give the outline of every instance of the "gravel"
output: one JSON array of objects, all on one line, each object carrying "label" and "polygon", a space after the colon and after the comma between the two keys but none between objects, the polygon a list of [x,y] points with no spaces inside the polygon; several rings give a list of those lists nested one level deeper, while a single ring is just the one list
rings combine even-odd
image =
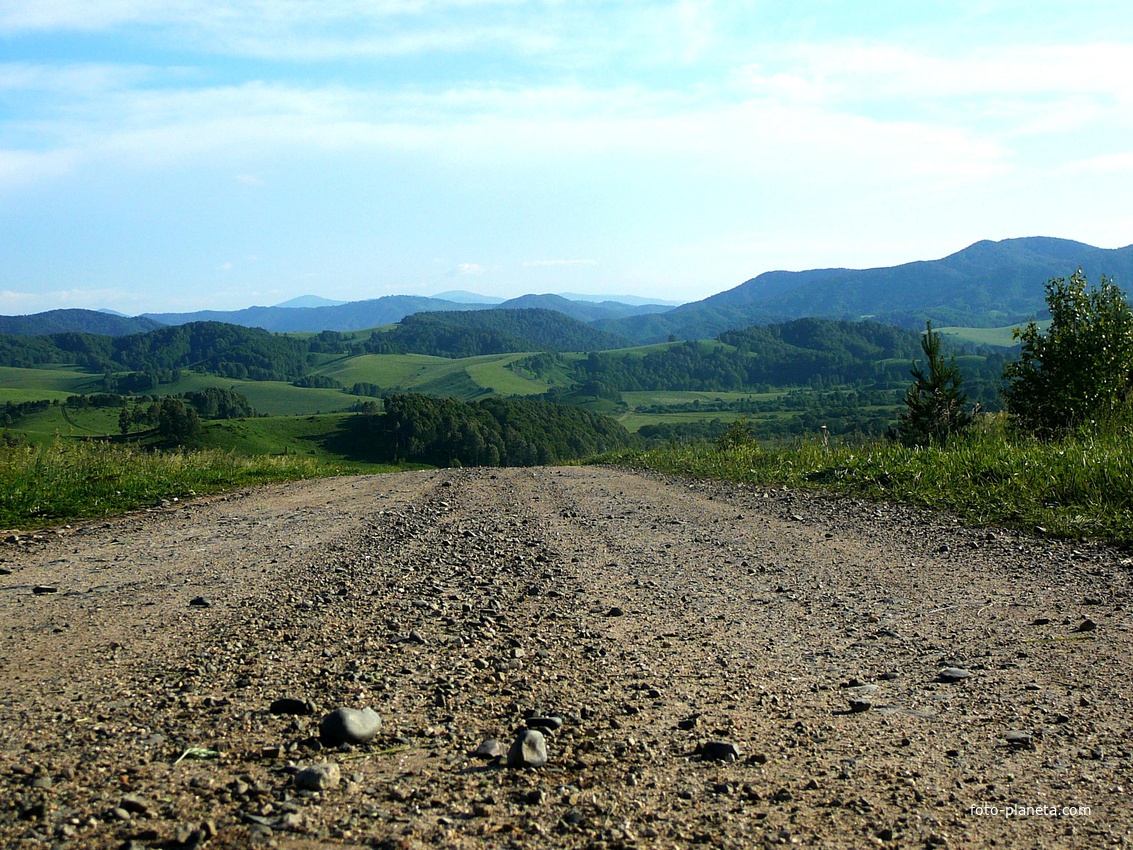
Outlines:
[{"label": "gravel", "polygon": [[[1093,847],[1119,844],[1133,829],[1126,787],[1131,770],[1129,566],[1127,554],[1086,543],[1056,543],[1005,530],[972,529],[913,509],[598,468],[428,471],[297,483],[193,501],[50,534],[0,532],[0,682],[0,847],[126,847],[562,847],[947,846]],[[384,721],[368,742],[320,740],[321,717],[336,707],[371,707]],[[502,755],[518,729],[543,737],[547,761],[538,768],[509,770]],[[1090,806],[1088,816],[982,817],[973,806]],[[950,667],[972,675],[946,682]]]}]

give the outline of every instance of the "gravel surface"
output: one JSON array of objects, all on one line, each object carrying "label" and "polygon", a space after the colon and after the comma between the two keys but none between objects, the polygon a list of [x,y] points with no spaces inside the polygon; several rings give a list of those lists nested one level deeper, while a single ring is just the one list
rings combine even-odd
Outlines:
[{"label": "gravel surface", "polygon": [[1088,544],[1057,544],[1002,530],[974,529],[917,511],[784,491],[771,492],[593,467],[434,471],[306,482],[175,504],[105,523],[8,538],[0,548],[0,847],[247,847],[749,847],[761,844],[842,847],[1124,847],[1133,831],[1129,589],[1131,563],[1122,553]]}]

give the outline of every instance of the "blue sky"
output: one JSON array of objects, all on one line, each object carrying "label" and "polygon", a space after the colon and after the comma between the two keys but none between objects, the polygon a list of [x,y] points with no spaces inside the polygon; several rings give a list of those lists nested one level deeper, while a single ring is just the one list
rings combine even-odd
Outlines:
[{"label": "blue sky", "polygon": [[1047,234],[1114,248],[1133,242],[1133,5],[1122,2],[935,2],[542,0],[0,0],[0,314],[26,313],[61,307],[112,308],[128,313],[269,305],[306,293],[345,300],[467,289],[500,296],[556,291],[625,293],[679,300],[701,299],[770,269],[877,266],[944,256],[978,240]]}]

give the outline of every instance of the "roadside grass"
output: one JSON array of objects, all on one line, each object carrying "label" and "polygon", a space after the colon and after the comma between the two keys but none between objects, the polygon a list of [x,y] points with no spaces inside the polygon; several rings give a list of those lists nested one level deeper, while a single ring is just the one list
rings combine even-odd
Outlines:
[{"label": "roadside grass", "polygon": [[111,444],[61,440],[49,445],[0,448],[0,528],[42,527],[73,519],[98,517],[149,507],[163,499],[181,498],[245,486],[337,474],[346,470],[309,457],[285,456],[244,456],[217,450],[158,452]]},{"label": "roadside grass", "polygon": [[601,461],[696,477],[723,479],[758,486],[786,486],[817,489],[874,499],[907,503],[953,514],[974,525],[1016,527],[1066,538],[1095,539],[1123,546],[1133,545],[1133,435],[1128,430],[1096,435],[1076,435],[1053,443],[1011,434],[997,418],[989,418],[980,428],[945,448],[911,448],[886,440],[850,442],[805,439],[775,446],[752,442],[722,451],[709,444],[676,444],[607,456]]}]

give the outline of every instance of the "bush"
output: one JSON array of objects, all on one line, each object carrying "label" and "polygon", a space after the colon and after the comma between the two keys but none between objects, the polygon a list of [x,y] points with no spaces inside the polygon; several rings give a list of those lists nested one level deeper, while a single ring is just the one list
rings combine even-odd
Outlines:
[{"label": "bush", "polygon": [[1045,335],[1033,321],[1014,335],[1022,341],[1021,359],[1004,369],[1006,407],[1016,428],[1047,438],[1078,429],[1094,430],[1127,423],[1133,418],[1133,314],[1124,292],[1103,275],[1100,286],[1090,289],[1086,278],[1080,269],[1068,280],[1061,278],[1048,281],[1046,299],[1052,322]]}]

